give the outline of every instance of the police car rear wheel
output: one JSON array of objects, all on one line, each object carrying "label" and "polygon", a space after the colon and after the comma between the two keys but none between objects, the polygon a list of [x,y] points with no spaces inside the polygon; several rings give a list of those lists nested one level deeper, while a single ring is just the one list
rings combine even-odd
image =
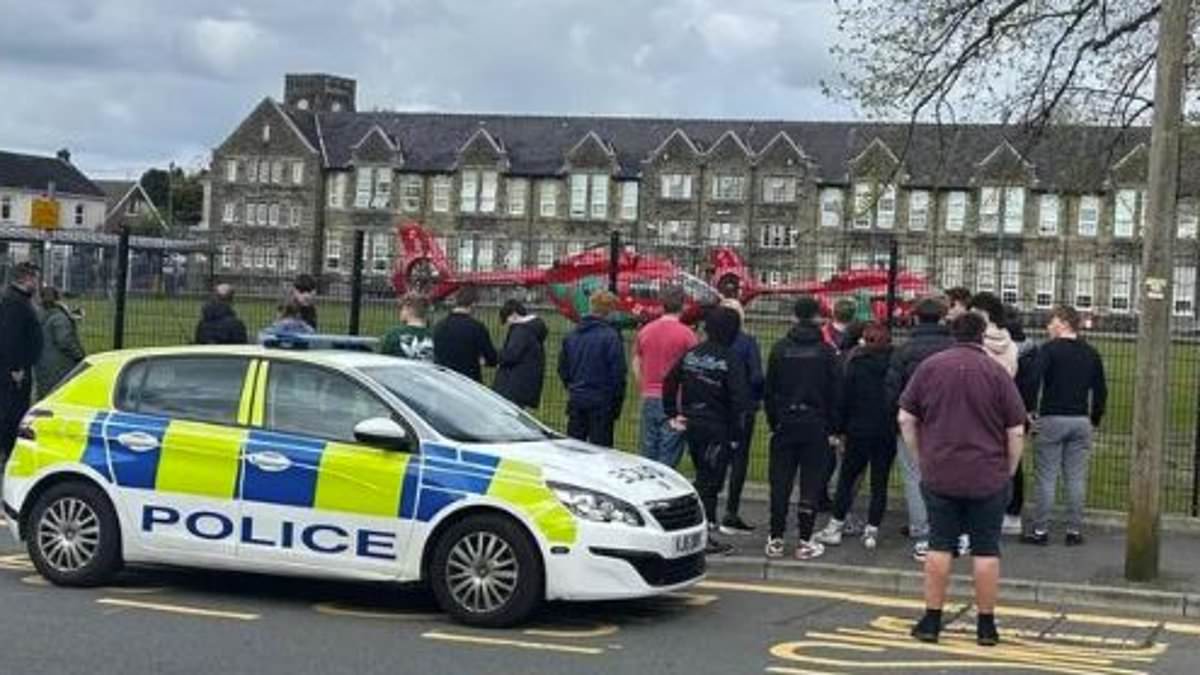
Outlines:
[{"label": "police car rear wheel", "polygon": [[99,488],[85,483],[70,482],[52,487],[39,497],[31,512],[27,534],[30,559],[41,575],[53,583],[68,586],[90,586],[106,583],[120,568],[119,536],[117,518],[107,497]]},{"label": "police car rear wheel", "polygon": [[503,516],[481,515],[468,517],[447,530],[437,542],[431,567],[432,586],[440,605],[454,619],[467,624],[492,627],[509,626],[523,621],[536,609],[542,598],[542,565],[534,546],[527,535],[518,524]]}]

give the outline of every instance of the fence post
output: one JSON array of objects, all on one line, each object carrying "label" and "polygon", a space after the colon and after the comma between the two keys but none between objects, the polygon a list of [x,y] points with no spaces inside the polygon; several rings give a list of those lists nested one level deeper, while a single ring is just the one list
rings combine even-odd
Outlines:
[{"label": "fence post", "polygon": [[889,245],[889,261],[887,294],[886,298],[887,314],[886,325],[890,331],[894,326],[895,320],[895,312],[897,301],[897,290],[899,266],[898,253],[898,243],[896,239],[892,238]]},{"label": "fence post", "polygon": [[363,261],[365,244],[365,230],[356,230],[354,234],[351,291],[348,334],[356,336],[360,334],[361,309],[362,297],[362,285],[364,269]]},{"label": "fence post", "polygon": [[615,229],[610,233],[609,260],[609,291],[614,294],[618,294],[618,286],[619,264],[622,245],[622,236],[620,230]]},{"label": "fence post", "polygon": [[127,290],[129,272],[130,234],[128,228],[122,227],[119,234],[117,250],[115,289],[113,337],[113,349],[122,349],[124,345],[125,322]]}]

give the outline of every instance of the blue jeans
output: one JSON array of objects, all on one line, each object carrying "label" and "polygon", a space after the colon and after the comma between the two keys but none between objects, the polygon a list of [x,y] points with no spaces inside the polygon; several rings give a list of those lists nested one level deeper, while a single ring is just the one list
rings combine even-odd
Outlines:
[{"label": "blue jeans", "polygon": [[677,466],[682,456],[683,444],[683,436],[669,427],[660,398],[643,398],[641,413],[641,453],[643,457],[659,462],[673,468]]}]

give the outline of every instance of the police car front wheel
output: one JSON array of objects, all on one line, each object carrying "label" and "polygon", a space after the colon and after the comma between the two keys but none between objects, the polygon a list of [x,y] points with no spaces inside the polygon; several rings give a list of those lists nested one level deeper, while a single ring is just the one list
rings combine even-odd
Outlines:
[{"label": "police car front wheel", "polygon": [[467,624],[492,627],[504,627],[522,622],[536,610],[544,595],[543,570],[540,558],[532,541],[519,524],[504,516],[488,514],[470,516],[448,528],[436,543],[430,571],[430,581],[440,605],[454,619]]},{"label": "police car front wheel", "polygon": [[98,487],[82,482],[68,482],[51,487],[37,499],[30,513],[26,531],[30,558],[41,575],[53,583],[66,586],[90,586],[104,584],[120,569],[119,530],[117,518],[108,498]]}]

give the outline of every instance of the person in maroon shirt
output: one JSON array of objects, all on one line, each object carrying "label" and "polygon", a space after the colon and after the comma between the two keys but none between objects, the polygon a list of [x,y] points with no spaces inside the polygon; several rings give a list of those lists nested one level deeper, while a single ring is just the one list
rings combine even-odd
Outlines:
[{"label": "person in maroon shirt", "polygon": [[960,533],[969,533],[972,544],[976,603],[978,612],[977,643],[989,647],[1000,642],[994,619],[1000,572],[999,545],[1003,517],[1009,500],[1011,478],[1021,458],[1026,417],[1023,401],[1010,375],[986,354],[982,345],[987,321],[973,312],[956,317],[950,329],[958,344],[923,361],[900,397],[899,422],[905,443],[918,459],[922,478],[921,489],[928,510],[931,530],[930,550],[925,562],[925,586],[926,614],[912,630],[913,637],[926,642],[937,642],[941,627],[941,617],[952,561]]}]

